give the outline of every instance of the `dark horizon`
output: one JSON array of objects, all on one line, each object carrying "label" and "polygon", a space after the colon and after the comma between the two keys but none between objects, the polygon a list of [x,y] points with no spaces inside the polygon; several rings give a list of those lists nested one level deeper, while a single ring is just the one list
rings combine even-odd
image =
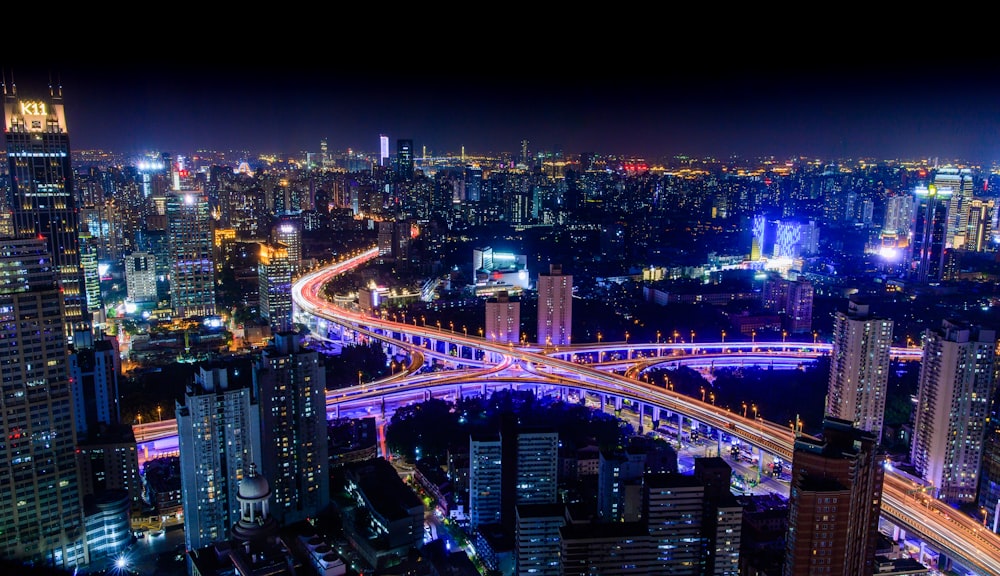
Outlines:
[{"label": "dark horizon", "polygon": [[957,160],[987,166],[1000,159],[1000,105],[995,96],[1000,83],[987,65],[941,68],[940,63],[870,66],[834,73],[804,71],[787,65],[729,67],[690,63],[646,70],[634,66],[597,74],[566,72],[515,74],[483,64],[478,68],[399,74],[345,72],[335,69],[292,66],[276,71],[215,65],[165,72],[151,67],[55,65],[45,69],[5,63],[1,71],[8,94],[15,85],[20,96],[47,96],[49,85],[61,86],[73,150],[103,150],[127,154],[161,151],[183,154],[203,150],[246,150],[254,154],[318,152],[324,138],[331,152],[354,151],[377,153],[379,134],[388,136],[392,153],[398,139],[411,139],[418,154],[456,154],[519,153],[523,139],[531,151],[554,151],[570,155],[588,152],[636,157],[652,161],[678,155],[724,159],[729,157],[923,159]]}]

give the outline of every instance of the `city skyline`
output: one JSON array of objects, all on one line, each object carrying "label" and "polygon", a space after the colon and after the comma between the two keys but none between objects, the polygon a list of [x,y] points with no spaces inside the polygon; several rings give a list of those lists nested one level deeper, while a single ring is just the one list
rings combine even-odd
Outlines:
[{"label": "city skyline", "polygon": [[72,111],[69,128],[75,150],[100,149],[128,154],[159,150],[185,155],[200,150],[246,150],[252,154],[318,152],[325,139],[329,151],[377,152],[379,136],[413,141],[417,155],[459,154],[520,153],[524,139],[530,152],[615,154],[654,160],[677,155],[696,157],[792,157],[962,160],[986,166],[1000,158],[1000,106],[992,100],[997,86],[989,64],[907,60],[858,64],[835,71],[795,68],[778,58],[772,62],[728,63],[672,63],[661,68],[626,65],[612,72],[590,74],[561,71],[550,73],[495,70],[487,63],[438,72],[383,73],[294,65],[275,71],[245,66],[197,66],[170,74],[116,64],[94,67],[62,64],[22,66],[5,62],[2,67],[4,89],[45,97],[49,84],[61,90]]}]

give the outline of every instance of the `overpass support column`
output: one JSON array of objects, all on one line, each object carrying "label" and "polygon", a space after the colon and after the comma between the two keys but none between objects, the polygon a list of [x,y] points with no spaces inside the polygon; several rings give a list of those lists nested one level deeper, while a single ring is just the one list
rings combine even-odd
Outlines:
[{"label": "overpass support column", "polygon": [[677,412],[677,446],[679,451],[682,447],[682,435],[684,419],[683,414]]},{"label": "overpass support column", "polygon": [[457,385],[456,386],[455,391],[456,403],[460,401],[463,398],[462,391],[463,393],[461,384]]},{"label": "overpass support column", "polygon": [[615,409],[616,413],[620,412],[622,409],[623,404],[623,400],[621,396],[616,396],[614,400]]},{"label": "overpass support column", "polygon": [[759,447],[757,448],[758,462],[757,468],[758,470],[758,478],[762,478],[763,474],[763,469],[764,451]]},{"label": "overpass support column", "polygon": [[385,417],[386,409],[385,402],[385,398],[383,395],[380,400],[380,408],[381,414],[383,418]]},{"label": "overpass support column", "polygon": [[428,389],[424,391],[424,400],[427,401],[431,399],[432,399],[431,389]]},{"label": "overpass support column", "polygon": [[481,392],[482,398],[486,399],[487,397],[487,384],[484,382],[482,386]]},{"label": "overpass support column", "polygon": [[893,527],[893,531],[892,538],[894,542],[899,542],[905,539],[905,530],[899,526],[894,524]]}]

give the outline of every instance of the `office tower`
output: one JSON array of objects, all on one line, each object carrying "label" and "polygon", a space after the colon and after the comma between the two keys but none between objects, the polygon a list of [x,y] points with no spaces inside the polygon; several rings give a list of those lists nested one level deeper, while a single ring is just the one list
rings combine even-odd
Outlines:
[{"label": "office tower", "polygon": [[917,282],[932,282],[940,280],[943,272],[950,198],[952,193],[950,189],[940,190],[933,183],[925,187],[917,187],[914,191],[914,219],[911,227],[912,237],[911,247],[912,259],[912,275]]},{"label": "office tower", "polygon": [[995,210],[995,200],[975,198],[969,203],[967,234],[965,248],[972,251],[982,252],[994,249],[992,238],[993,229],[992,222]]},{"label": "office tower", "polygon": [[894,322],[889,319],[874,315],[870,310],[870,305],[858,297],[852,296],[849,300],[846,311],[838,311],[834,320],[831,358],[825,414],[848,421],[855,427],[873,433],[877,442],[881,441],[883,424]]},{"label": "office tower", "polygon": [[274,331],[282,331],[292,329],[292,300],[291,295],[292,273],[292,266],[289,259],[288,247],[283,244],[260,244],[259,261],[258,265],[259,307],[260,316],[268,321]]},{"label": "office tower", "polygon": [[81,438],[86,437],[89,432],[98,430],[103,426],[116,425],[121,421],[120,414],[117,364],[115,358],[117,352],[109,340],[97,340],[92,347],[71,351],[68,358],[74,413],[77,435]]},{"label": "office tower", "polygon": [[495,298],[486,299],[485,308],[485,329],[484,336],[490,340],[503,343],[515,343],[519,342],[520,326],[520,301],[510,298],[507,291],[499,291]]},{"label": "office tower", "polygon": [[773,258],[797,258],[803,256],[815,254],[818,250],[819,230],[815,221],[802,222],[787,220],[777,222],[773,252]]},{"label": "office tower", "polygon": [[288,254],[288,259],[290,264],[293,277],[297,276],[301,266],[302,260],[302,223],[298,217],[286,215],[279,218],[278,222],[272,227],[270,240],[272,244],[283,244],[287,246]]},{"label": "office tower", "polygon": [[645,475],[644,507],[649,536],[656,551],[656,565],[661,568],[660,574],[701,574],[705,564],[704,552],[707,541],[703,534],[703,509],[705,498],[705,488],[701,481],[693,476],[674,473],[654,473]]},{"label": "office tower", "polygon": [[561,265],[555,264],[550,264],[548,274],[539,274],[537,291],[538,297],[537,326],[537,342],[541,345],[561,346],[570,344],[572,332],[572,317],[573,275],[563,275]]},{"label": "office tower", "polygon": [[966,243],[966,236],[969,204],[973,198],[973,178],[971,169],[963,168],[946,167],[937,169],[933,178],[933,183],[939,191],[950,191],[945,241],[945,247],[956,248],[963,247]]},{"label": "office tower", "polygon": [[130,301],[136,304],[154,304],[157,300],[156,277],[156,260],[153,254],[146,252],[134,252],[125,258],[125,272],[127,296]]},{"label": "office tower", "polygon": [[769,259],[774,254],[778,224],[777,221],[763,214],[758,214],[753,217],[751,228],[751,260]]},{"label": "office tower", "polygon": [[[605,575],[612,576],[669,574],[663,570],[663,564],[657,561],[656,549],[649,536],[646,526],[642,522],[604,523],[570,522],[560,529],[562,576],[584,576]],[[692,567],[688,567],[686,574],[694,574]]]},{"label": "office tower", "polygon": [[171,309],[176,317],[207,316],[216,314],[215,287],[215,273],[213,255],[212,231],[208,200],[201,190],[188,187],[181,188],[179,177],[175,176],[175,186],[167,196],[165,208],[169,248]]},{"label": "office tower", "polygon": [[500,435],[496,434],[475,434],[470,436],[469,507],[470,529],[474,530],[481,525],[500,523],[501,517],[502,446]]},{"label": "office tower", "polygon": [[264,350],[253,374],[260,399],[262,452],[261,469],[264,475],[271,478],[272,513],[281,524],[290,524],[319,514],[329,503],[328,445],[325,397],[326,373],[317,351],[300,348],[301,334],[294,332],[277,332],[271,346]]},{"label": "office tower", "polygon": [[396,167],[396,174],[399,179],[405,181],[409,181],[413,179],[414,175],[414,160],[413,141],[409,139],[399,139],[397,142]]},{"label": "office tower", "polygon": [[87,310],[83,269],[80,258],[78,215],[70,146],[61,86],[54,91],[50,85],[48,98],[21,98],[15,86],[9,92],[4,84],[5,135],[9,177],[7,205],[10,209],[15,237],[41,237],[45,239],[65,302],[66,335],[69,340],[81,347],[90,345],[90,316]]},{"label": "office tower", "polygon": [[515,573],[519,576],[561,576],[560,550],[561,546],[560,529],[567,524],[565,504],[524,504],[516,506],[515,561]]},{"label": "office tower", "polygon": [[230,385],[226,366],[206,365],[200,367],[193,383],[188,386],[183,398],[175,403],[181,471],[182,499],[185,521],[185,541],[187,549],[197,549],[229,538],[230,529],[240,519],[237,495],[238,483],[244,476],[250,464],[261,461],[260,423],[259,407],[250,386]]},{"label": "office tower", "polygon": [[384,135],[380,135],[379,140],[379,166],[385,166],[389,158],[389,140],[388,136]]},{"label": "office tower", "polygon": [[823,574],[850,576],[874,573],[874,568],[882,494],[884,455],[878,451],[876,435],[853,427],[849,420],[825,417],[821,439],[803,435],[798,437],[794,445],[789,503],[788,527],[785,542],[784,576]]},{"label": "office tower", "polygon": [[0,368],[5,390],[0,402],[0,432],[7,446],[0,453],[0,556],[37,561],[59,567],[69,567],[88,563],[88,556],[84,538],[83,505],[75,453],[76,443],[64,311],[64,301],[54,262],[49,256],[47,242],[40,238],[0,239],[0,318],[5,344],[0,353]]},{"label": "office tower", "polygon": [[87,312],[92,318],[97,328],[101,327],[98,323],[103,324],[103,306],[102,302],[98,261],[98,256],[94,240],[85,224],[81,226],[79,237],[80,263],[83,271],[85,298]]},{"label": "office tower", "polygon": [[473,202],[479,202],[481,196],[481,192],[483,184],[483,172],[481,166],[467,166],[464,171],[465,195],[466,200]]},{"label": "office tower", "polygon": [[994,375],[997,338],[995,330],[944,319],[940,328],[927,330],[924,335],[923,357],[918,382],[917,402],[915,406],[911,461],[918,475],[932,484],[938,491],[937,497],[953,502],[969,502],[975,499],[984,438],[984,426],[995,387]]}]

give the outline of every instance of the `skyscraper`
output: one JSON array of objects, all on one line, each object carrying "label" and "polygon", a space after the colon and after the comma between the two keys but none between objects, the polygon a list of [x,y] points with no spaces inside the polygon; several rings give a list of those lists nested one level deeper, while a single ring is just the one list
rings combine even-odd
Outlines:
[{"label": "skyscraper", "polygon": [[912,239],[911,245],[912,253],[912,275],[917,282],[931,282],[940,280],[944,269],[944,265],[948,220],[948,213],[952,191],[948,189],[939,189],[934,183],[924,187],[917,187],[914,191],[913,223],[911,227]]},{"label": "skyscraper", "polygon": [[828,417],[823,422],[822,439],[801,435],[794,444],[792,478],[789,495],[788,529],[785,540],[784,576],[823,574],[850,576],[874,573],[884,473],[883,456],[878,451],[874,434],[852,427],[850,421]]},{"label": "skyscraper", "polygon": [[190,551],[230,538],[230,528],[241,518],[237,496],[238,485],[251,463],[261,462],[260,421],[259,408],[249,386],[230,385],[227,366],[201,366],[193,384],[189,385],[182,399],[176,402],[176,414],[181,471],[182,499],[185,518],[185,544]]},{"label": "skyscraper", "polygon": [[200,189],[187,185],[182,186],[178,169],[174,168],[174,186],[166,199],[166,215],[169,247],[171,307],[174,315],[181,318],[214,315],[216,311],[215,290],[215,273],[213,255],[212,230],[208,199]]},{"label": "skyscraper", "polygon": [[0,399],[0,438],[4,439],[5,447],[0,453],[0,557],[34,560],[62,568],[88,563],[84,531],[83,508],[75,450],[76,446],[63,299],[54,262],[49,255],[46,241],[40,238],[6,239],[0,239],[0,335],[5,343],[0,352],[0,375],[4,383],[4,393]]},{"label": "skyscraper", "polygon": [[61,87],[54,91],[50,85],[48,98],[21,98],[15,86],[9,91],[4,83],[5,136],[10,186],[8,200],[15,237],[41,237],[45,239],[65,302],[66,337],[80,346],[90,346],[90,316],[87,309],[84,274],[80,256],[79,224],[68,132]]},{"label": "skyscraper", "polygon": [[272,513],[281,524],[290,524],[318,514],[329,504],[329,469],[325,396],[326,374],[317,351],[300,348],[301,334],[294,332],[278,332],[270,347],[264,350],[253,374],[260,399],[262,452],[261,469],[265,476],[271,478]]},{"label": "skyscraper", "polygon": [[125,258],[125,274],[128,300],[136,304],[153,304],[157,301],[156,270],[155,256],[147,252],[134,252]]},{"label": "skyscraper", "polygon": [[409,139],[397,139],[396,170],[396,175],[401,180],[408,181],[413,179],[414,175],[414,164],[415,160],[413,146],[413,141]]},{"label": "skyscraper", "polygon": [[915,407],[911,461],[918,475],[932,484],[938,491],[937,497],[954,502],[975,501],[984,440],[984,427],[994,390],[997,337],[995,330],[944,319],[940,328],[925,331],[923,358],[919,375],[917,403]]},{"label": "skyscraper", "polygon": [[847,310],[837,312],[834,323],[828,388],[825,413],[833,417],[850,421],[854,427],[873,433],[877,440],[881,442],[894,321],[876,316],[870,312],[868,304],[853,296],[849,299]]},{"label": "skyscraper", "polygon": [[260,316],[268,321],[274,331],[284,331],[292,328],[292,302],[291,295],[292,273],[292,266],[289,259],[288,247],[283,244],[260,244],[260,249],[258,266],[259,308]]},{"label": "skyscraper", "polygon": [[572,315],[573,275],[563,275],[561,264],[550,264],[548,274],[539,274],[537,289],[538,299],[537,326],[537,344],[542,345],[562,346],[570,344],[572,333]]},{"label": "skyscraper", "polygon": [[557,502],[557,478],[559,437],[556,430],[542,428],[518,430],[516,440],[517,449],[516,456],[516,477],[515,481],[516,499],[515,504],[549,504]]}]

